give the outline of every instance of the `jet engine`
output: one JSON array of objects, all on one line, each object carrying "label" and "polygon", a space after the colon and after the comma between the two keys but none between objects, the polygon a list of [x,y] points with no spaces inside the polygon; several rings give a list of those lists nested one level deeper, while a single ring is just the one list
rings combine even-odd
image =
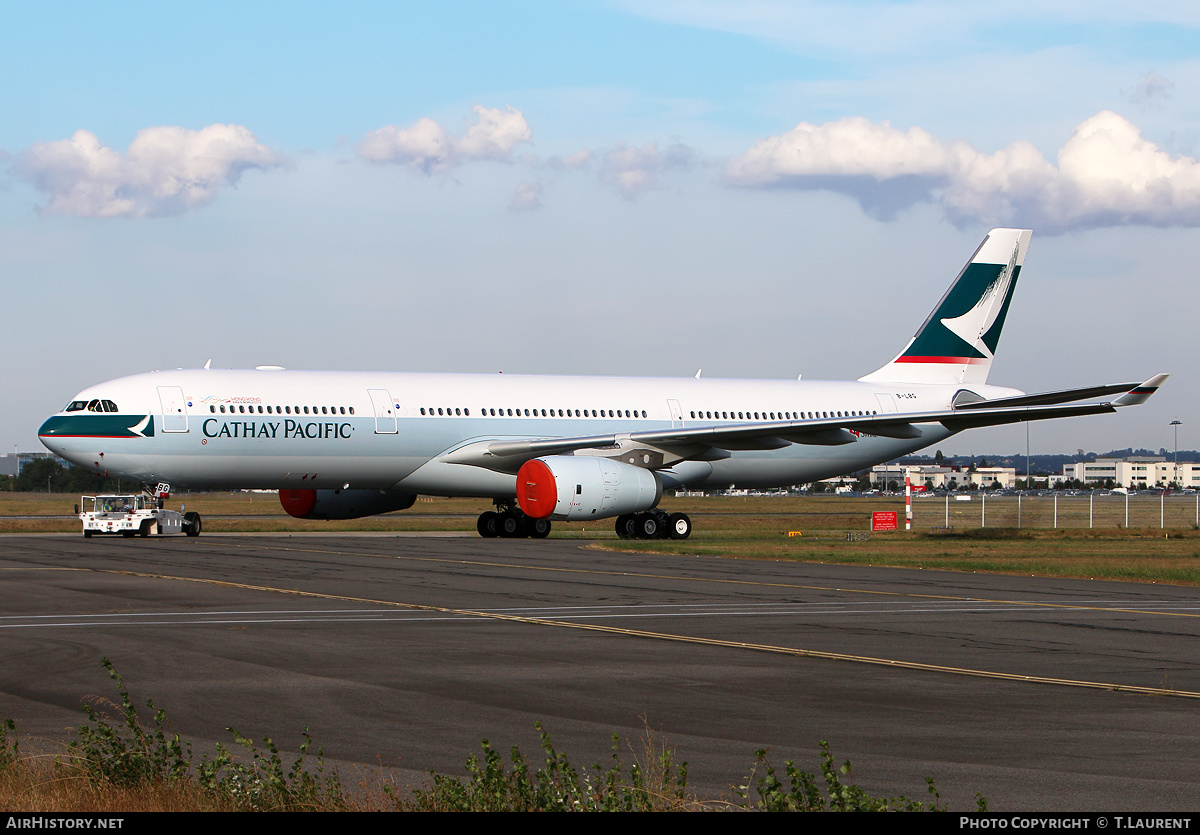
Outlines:
[{"label": "jet engine", "polygon": [[280,503],[287,513],[295,518],[329,520],[358,518],[406,509],[414,505],[416,494],[367,489],[279,489]]},{"label": "jet engine", "polygon": [[549,456],[527,461],[517,473],[517,500],[522,511],[531,518],[573,521],[592,520],[647,510],[656,506],[662,495],[662,484],[656,474],[651,471],[621,462],[592,456]]}]

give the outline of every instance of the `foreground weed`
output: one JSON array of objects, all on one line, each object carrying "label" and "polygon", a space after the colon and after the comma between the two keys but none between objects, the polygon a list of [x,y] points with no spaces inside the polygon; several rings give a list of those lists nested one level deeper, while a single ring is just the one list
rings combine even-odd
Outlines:
[{"label": "foreground weed", "polygon": [[152,730],[143,725],[123,680],[106,657],[101,662],[117,685],[122,704],[107,703],[118,710],[120,722],[114,725],[98,714],[93,705],[85,701],[82,708],[91,723],[77,728],[78,739],[69,743],[65,767],[92,782],[106,782],[125,788],[149,783],[170,782],[186,778],[190,772],[192,755],[190,746],[182,742],[177,734],[169,734],[164,710],[155,710],[152,700],[147,700],[146,705],[154,714],[154,724]]},{"label": "foreground weed", "polygon": [[287,769],[277,746],[271,738],[263,737],[264,752],[260,750],[253,741],[231,728],[226,728],[251,756],[249,764],[235,760],[221,744],[217,744],[217,755],[212,761],[204,759],[197,768],[197,779],[203,790],[234,802],[239,809],[263,811],[299,811],[309,809],[328,811],[346,810],[348,801],[336,771],[326,777],[322,751],[318,748],[316,775],[306,769],[304,765],[313,741],[306,727],[299,755]]},{"label": "foreground weed", "polygon": [[581,771],[572,765],[566,755],[555,749],[548,733],[537,723],[545,759],[543,766],[533,771],[517,747],[511,750],[507,769],[503,757],[484,739],[482,760],[473,754],[467,761],[468,778],[464,779],[434,773],[431,787],[415,790],[411,804],[414,809],[452,811],[646,811],[679,810],[698,807],[699,803],[689,797],[686,790],[687,763],[676,763],[673,750],[661,745],[647,733],[644,754],[626,766],[622,757],[619,737],[614,733],[612,762],[607,769],[597,764]]},{"label": "foreground weed", "polygon": [[[77,728],[77,739],[69,743],[66,756],[56,761],[60,776],[80,779],[86,785],[133,789],[142,787],[193,784],[212,799],[241,810],[276,811],[312,809],[334,810],[345,808],[347,801],[336,773],[325,776],[322,752],[318,749],[316,775],[304,767],[313,741],[305,728],[299,756],[287,767],[274,741],[264,737],[265,751],[258,748],[251,739],[228,727],[236,742],[250,755],[249,763],[236,759],[218,742],[214,758],[205,755],[196,763],[190,745],[170,731],[164,709],[155,710],[152,700],[145,702],[153,715],[153,726],[144,726],[123,680],[107,657],[101,662],[117,686],[121,704],[106,702],[116,710],[119,720],[111,722],[86,701],[82,707],[90,723]],[[5,731],[14,729],[11,720],[0,728],[0,770],[16,753],[16,743],[7,743]]]},{"label": "foreground weed", "polygon": [[[861,811],[947,811],[942,804],[932,777],[926,777],[927,789],[933,799],[927,803],[908,799],[904,796],[892,797],[873,797],[862,788],[842,780],[853,776],[849,760],[836,767],[827,742],[822,740],[820,746],[820,776],[825,783],[823,791],[816,775],[798,769],[793,761],[787,761],[784,768],[787,785],[780,780],[774,767],[766,759],[766,751],[761,749],[756,754],[756,760],[744,784],[736,792],[743,800],[743,807],[764,811],[842,812]],[[986,799],[977,794],[977,805],[980,811],[987,811]],[[757,801],[750,798],[751,786],[757,795]]]},{"label": "foreground weed", "polygon": [[[0,774],[21,762],[18,744],[15,738],[15,722],[10,718],[0,719]],[[14,738],[10,742],[8,737],[9,733],[14,733]]]},{"label": "foreground weed", "polygon": [[[467,762],[467,778],[433,774],[431,787],[415,790],[411,803],[397,803],[398,808],[431,811],[675,811],[719,808],[753,811],[908,811],[946,811],[932,777],[925,778],[932,800],[924,802],[903,797],[876,797],[850,782],[853,772],[849,760],[837,767],[826,741],[820,742],[820,765],[817,775],[801,771],[792,760],[785,763],[783,781],[766,758],[766,750],[760,750],[744,784],[735,790],[741,803],[703,803],[687,792],[687,763],[676,763],[673,750],[659,743],[647,731],[644,753],[626,767],[622,761],[618,737],[614,733],[613,762],[606,770],[598,764],[582,771],[572,766],[565,755],[556,751],[544,729],[539,725],[546,764],[533,773],[519,749],[513,747],[506,765],[503,757],[484,739],[482,759],[472,755]],[[977,793],[977,810],[987,811],[987,800]]]},{"label": "foreground weed", "polygon": [[[288,764],[271,738],[264,737],[260,747],[235,729],[227,728],[250,758],[237,759],[220,743],[214,756],[194,760],[190,745],[172,733],[164,711],[147,701],[153,723],[144,726],[122,678],[106,658],[101,662],[117,686],[121,703],[108,702],[118,717],[111,721],[88,702],[82,707],[90,722],[79,727],[65,754],[43,763],[19,753],[13,720],[0,718],[0,808],[47,811],[96,810],[346,811],[365,808],[363,799],[346,791],[337,772],[325,775],[322,751],[317,750],[315,772],[306,766],[313,741],[305,728],[298,756]],[[465,779],[435,773],[426,787],[400,792],[390,778],[367,787],[369,808],[432,811],[681,811],[715,809],[778,811],[945,811],[932,778],[925,778],[932,800],[924,803],[903,797],[874,797],[852,783],[850,762],[836,767],[827,742],[821,741],[819,776],[803,772],[788,760],[781,778],[760,749],[745,783],[735,790],[742,802],[701,801],[688,791],[688,763],[678,761],[674,752],[647,728],[641,749],[624,757],[619,737],[613,734],[611,763],[579,769],[554,747],[548,734],[538,722],[544,761],[534,768],[515,746],[506,759],[484,739],[482,757],[470,756]],[[977,810],[987,811],[987,800],[977,794]]]}]

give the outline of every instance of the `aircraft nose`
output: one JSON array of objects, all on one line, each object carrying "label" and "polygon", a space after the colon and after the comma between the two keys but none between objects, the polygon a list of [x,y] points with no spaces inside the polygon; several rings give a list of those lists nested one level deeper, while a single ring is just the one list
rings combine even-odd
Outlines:
[{"label": "aircraft nose", "polygon": [[43,422],[38,431],[39,440],[51,451],[61,456],[64,450],[63,438],[64,434],[62,423],[56,416],[52,416]]},{"label": "aircraft nose", "polygon": [[53,434],[54,430],[54,418],[52,417],[45,420],[39,428],[38,433],[39,437],[45,437]]}]

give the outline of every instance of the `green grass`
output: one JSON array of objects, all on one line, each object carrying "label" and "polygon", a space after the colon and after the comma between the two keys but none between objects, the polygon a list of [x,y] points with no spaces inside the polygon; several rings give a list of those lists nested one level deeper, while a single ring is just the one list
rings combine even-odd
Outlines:
[{"label": "green grass", "polygon": [[1052,530],[974,529],[946,535],[896,532],[874,533],[866,540],[847,541],[843,532],[817,531],[802,537],[790,537],[774,531],[699,532],[688,540],[625,541],[597,543],[594,547],[646,553],[693,554],[734,558],[772,559],[835,564],[882,566],[1195,585],[1200,585],[1200,533],[1193,531],[1126,530],[1114,529]]},{"label": "green grass", "polygon": [[[1055,528],[1055,502],[1049,497],[1022,499],[1019,510],[1015,498],[947,502],[940,498],[914,500],[914,531],[875,533],[867,540],[846,542],[846,534],[868,532],[871,510],[896,510],[903,520],[903,501],[895,498],[755,497],[664,498],[661,507],[669,512],[687,512],[695,522],[693,537],[685,541],[618,541],[611,520],[583,523],[555,523],[552,538],[595,540],[603,547],[648,553],[702,554],[715,556],[874,565],[1200,585],[1200,531],[1195,530],[1195,497],[1138,496],[1129,500],[1129,527],[1125,527],[1125,498],[1060,497]],[[274,494],[236,493],[176,494],[168,505],[177,509],[180,502],[203,515],[206,535],[228,532],[390,532],[459,531],[473,536],[476,515],[491,506],[485,500],[422,498],[409,510],[362,519],[330,522],[299,520],[286,516]],[[80,532],[80,523],[70,515],[79,497],[43,494],[0,494],[0,532]],[[931,533],[944,527],[949,514],[951,535]]]}]

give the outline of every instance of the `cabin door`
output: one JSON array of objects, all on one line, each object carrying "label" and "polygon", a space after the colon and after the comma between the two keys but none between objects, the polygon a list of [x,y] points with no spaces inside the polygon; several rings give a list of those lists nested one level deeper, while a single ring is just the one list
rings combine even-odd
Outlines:
[{"label": "cabin door", "polygon": [[398,433],[395,404],[388,390],[378,389],[369,389],[368,391],[372,404],[375,417],[375,434],[394,434]]},{"label": "cabin door", "polygon": [[672,399],[667,400],[672,421],[672,428],[682,428],[684,424],[683,414],[678,400]]},{"label": "cabin door", "polygon": [[898,409],[893,395],[886,393],[876,393],[875,397],[879,406],[879,410],[881,414],[896,414]]},{"label": "cabin door", "polygon": [[186,403],[181,386],[158,386],[157,390],[161,409],[161,428],[162,432],[181,433],[188,433],[188,425]]}]

